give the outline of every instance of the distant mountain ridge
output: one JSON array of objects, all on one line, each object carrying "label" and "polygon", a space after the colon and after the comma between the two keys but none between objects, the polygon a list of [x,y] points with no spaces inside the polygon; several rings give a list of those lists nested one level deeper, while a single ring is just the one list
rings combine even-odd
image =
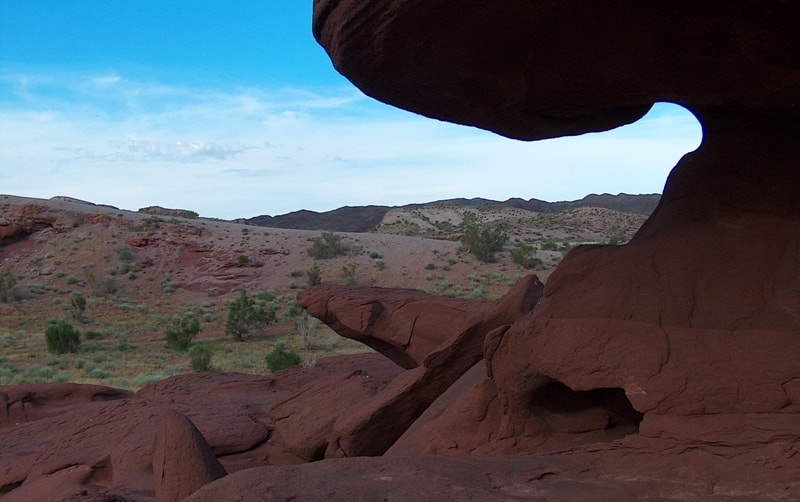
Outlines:
[{"label": "distant mountain ridge", "polygon": [[345,206],[331,211],[321,212],[302,210],[275,216],[263,215],[240,220],[246,224],[276,228],[307,230],[322,230],[344,232],[366,232],[378,226],[388,211],[397,208],[418,208],[441,205],[456,205],[476,207],[487,206],[503,206],[543,213],[553,213],[565,210],[584,207],[598,207],[626,213],[649,215],[655,208],[660,200],[660,194],[651,194],[633,195],[621,193],[616,195],[608,194],[592,194],[575,201],[550,202],[534,199],[525,200],[520,198],[514,198],[503,201],[497,201],[480,198],[467,199],[463,198],[451,199],[401,206]]}]

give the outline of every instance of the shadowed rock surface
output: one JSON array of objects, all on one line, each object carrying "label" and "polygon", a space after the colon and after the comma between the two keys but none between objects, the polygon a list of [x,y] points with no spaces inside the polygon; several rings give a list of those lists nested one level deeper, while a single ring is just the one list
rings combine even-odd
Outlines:
[{"label": "shadowed rock surface", "polygon": [[[313,31],[340,71],[369,95],[417,113],[492,130],[514,138],[535,139],[610,129],[639,119],[656,101],[673,101],[688,107],[702,123],[705,139],[698,150],[686,155],[671,173],[658,207],[629,245],[584,246],[570,252],[542,290],[527,277],[502,301],[475,309],[465,324],[450,326],[466,306],[424,298],[406,318],[402,295],[375,290],[317,289],[302,296],[311,309],[344,334],[372,344],[407,371],[378,354],[342,357],[265,377],[223,374],[175,377],[123,399],[35,415],[42,418],[6,426],[0,440],[0,491],[13,500],[58,492],[65,501],[89,494],[147,501],[155,496],[152,465],[156,417],[166,404],[191,420],[230,474],[198,489],[188,500],[415,500],[472,499],[485,500],[797,499],[800,487],[800,152],[796,134],[800,127],[800,4],[793,2],[508,1],[316,0]],[[387,453],[373,458],[321,458]],[[417,325],[425,327],[416,347]],[[434,320],[444,311],[445,326]]]},{"label": "shadowed rock surface", "polygon": [[182,415],[170,409],[163,409],[159,416],[159,426],[156,434],[153,458],[153,472],[156,496],[156,500],[165,502],[182,500],[204,485],[226,475],[226,471],[219,462],[208,444],[192,422]]}]

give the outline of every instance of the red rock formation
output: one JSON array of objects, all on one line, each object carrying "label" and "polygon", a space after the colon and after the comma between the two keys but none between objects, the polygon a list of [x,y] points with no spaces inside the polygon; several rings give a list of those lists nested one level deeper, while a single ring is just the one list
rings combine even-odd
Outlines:
[{"label": "red rock formation", "polygon": [[[376,392],[401,371],[391,362],[376,353],[328,358],[313,368],[293,368],[268,376],[211,373],[182,375],[153,384],[133,395],[97,386],[54,384],[0,388],[1,396],[39,396],[28,401],[37,403],[36,412],[26,415],[27,421],[4,422],[0,439],[0,493],[11,500],[37,500],[31,494],[60,494],[46,500],[70,499],[71,494],[87,493],[150,501],[157,493],[186,493],[221,472],[208,457],[193,468],[176,469],[176,462],[191,452],[205,454],[204,442],[228,472],[256,465],[288,463],[307,461],[301,454],[325,449],[324,442],[320,447],[318,426],[332,423],[353,406]],[[326,383],[345,382],[353,384],[339,386],[322,397],[311,389]],[[66,390],[77,398],[69,406],[62,403]],[[111,401],[92,402],[91,397],[117,398]],[[7,399],[16,410],[19,399]],[[154,460],[159,478],[154,479]],[[195,427],[203,440],[190,430]],[[186,418],[191,427],[175,414]]]},{"label": "red rock formation", "polygon": [[184,416],[170,409],[163,409],[159,417],[159,427],[155,437],[155,444],[153,458],[153,473],[155,484],[156,501],[168,502],[182,500],[206,484],[228,474],[218,461],[212,450],[196,427]]},{"label": "red rock formation", "polygon": [[[403,373],[377,355],[340,358],[266,377],[219,375],[176,377],[127,398],[36,415],[28,422],[7,421],[0,439],[0,492],[13,501],[53,495],[153,498],[153,420],[166,405],[191,420],[230,474],[198,489],[187,500],[340,499],[491,499],[607,500],[676,498],[795,499],[800,491],[800,209],[800,147],[795,135],[800,128],[800,4],[793,2],[643,2],[631,0],[576,1],[315,0],[314,32],[340,70],[368,94],[419,113],[493,130],[514,138],[533,139],[608,129],[638,119],[657,101],[675,101],[694,111],[704,128],[704,143],[673,169],[658,208],[629,245],[580,247],[568,254],[539,297],[530,277],[502,302],[479,309],[460,324],[451,322],[471,307],[428,299],[416,304],[382,290],[312,290],[302,297],[311,310],[346,335],[365,341],[408,369]],[[381,454],[388,449],[386,457],[326,459],[301,465],[275,465],[337,456]],[[443,309],[447,326],[434,319]]]},{"label": "red rock formation", "polygon": [[483,356],[483,342],[487,335],[494,330],[511,324],[531,311],[541,296],[543,285],[535,275],[530,275],[516,284],[504,297],[481,315],[474,316],[469,325],[453,335],[428,354],[420,367],[407,371],[391,382],[385,390],[347,415],[343,415],[336,424],[325,457],[373,455],[382,455],[429,406]]},{"label": "red rock formation", "polygon": [[334,329],[339,335],[359,341],[381,353],[405,369],[418,367],[430,353],[442,343],[482,318],[491,306],[490,302],[436,296],[417,290],[392,288],[358,287],[324,284],[307,289],[298,294],[298,304]]},{"label": "red rock formation", "polygon": [[[487,377],[473,374],[465,389],[401,440],[392,451],[410,453],[489,451],[497,453],[551,451],[577,441],[610,441],[634,449],[648,437],[671,449],[697,448],[712,453],[722,443],[738,456],[763,447],[796,452],[800,435],[797,358],[800,354],[800,178],[800,148],[795,137],[800,127],[800,32],[792,27],[800,20],[800,5],[792,3],[695,2],[678,5],[627,1],[602,3],[513,1],[503,3],[394,0],[387,2],[316,0],[314,34],[331,56],[335,66],[365,92],[386,102],[424,115],[489,129],[514,138],[534,139],[608,129],[636,120],[656,101],[674,101],[689,108],[704,126],[702,147],[683,158],[670,175],[660,205],[630,244],[617,247],[582,247],[570,253],[551,277],[535,312],[485,340]],[[629,437],[608,433],[622,423]],[[792,455],[779,455],[783,468]]]},{"label": "red rock formation", "polygon": [[70,383],[60,384],[33,384],[10,386],[0,386],[0,402],[3,406],[4,412],[0,418],[0,429],[22,423],[34,421],[54,416],[81,407],[88,403],[97,403],[130,397],[132,393],[128,391],[97,385],[82,385]]},{"label": "red rock formation", "polygon": [[641,2],[634,0],[601,0],[588,5],[579,0],[552,1],[520,0],[487,3],[478,0],[421,2],[414,0],[371,1],[349,0],[316,0],[314,8],[314,34],[330,56],[336,68],[367,94],[387,103],[428,116],[487,129],[518,139],[539,139],[606,130],[637,120],[658,100],[681,103],[696,112],[702,107],[733,111],[755,109],[781,113],[797,113],[800,33],[795,28],[800,8],[795,2],[690,2],[681,4]]}]

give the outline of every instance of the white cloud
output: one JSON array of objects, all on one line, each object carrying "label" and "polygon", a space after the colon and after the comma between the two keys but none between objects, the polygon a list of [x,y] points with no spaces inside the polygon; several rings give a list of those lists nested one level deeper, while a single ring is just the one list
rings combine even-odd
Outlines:
[{"label": "white cloud", "polygon": [[0,83],[25,81],[25,93],[11,93],[0,101],[0,160],[4,192],[39,197],[61,194],[132,209],[154,204],[192,209],[203,215],[230,218],[282,213],[303,208],[326,211],[343,205],[374,204],[393,205],[455,197],[574,199],[592,192],[660,192],[668,172],[682,154],[699,144],[699,126],[687,111],[661,106],[639,123],[605,133],[530,143],[509,140],[486,132],[427,119],[373,102],[352,88],[315,90],[287,88],[270,90],[247,88],[220,90],[139,81],[112,73],[98,76],[0,76]]},{"label": "white cloud", "polygon": [[90,78],[87,82],[90,87],[101,88],[107,88],[112,86],[122,81],[122,77],[118,75],[114,74],[99,76]]}]

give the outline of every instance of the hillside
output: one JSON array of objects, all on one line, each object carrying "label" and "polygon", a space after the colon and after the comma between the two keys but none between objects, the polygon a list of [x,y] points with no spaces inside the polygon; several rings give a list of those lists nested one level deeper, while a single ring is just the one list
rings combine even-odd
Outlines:
[{"label": "hillside", "polygon": [[614,211],[647,216],[654,210],[660,199],[658,194],[635,195],[623,194],[593,194],[576,201],[548,202],[536,199],[525,200],[520,198],[514,198],[501,202],[482,198],[464,199],[453,199],[395,207],[383,206],[369,206],[343,207],[331,211],[321,212],[303,210],[275,216],[263,215],[240,220],[248,224],[277,228],[286,228],[312,230],[325,230],[345,232],[365,232],[373,229],[382,223],[388,213],[397,210],[403,211],[422,210],[444,206],[454,206],[478,209],[489,207],[499,207],[512,208],[539,213],[556,213],[567,210],[589,207],[609,209]]},{"label": "hillside", "polygon": [[[537,213],[505,205],[441,203],[390,209],[370,233],[338,232],[347,254],[329,259],[315,260],[307,253],[320,231],[272,228],[194,217],[191,211],[148,208],[137,213],[63,197],[46,200],[0,195],[0,273],[14,277],[16,298],[0,304],[0,384],[53,380],[98,383],[133,389],[169,375],[190,371],[188,354],[164,349],[164,334],[178,316],[191,311],[203,322],[198,340],[213,348],[213,364],[217,369],[267,373],[263,358],[280,340],[299,352],[308,365],[324,355],[367,350],[362,345],[341,338],[314,321],[311,341],[301,338],[297,324],[305,319],[293,298],[308,282],[307,272],[316,264],[324,283],[345,283],[410,288],[453,297],[498,298],[523,275],[534,271],[545,281],[568,248],[585,243],[623,242],[630,238],[646,217],[599,208],[575,208],[555,213]],[[243,290],[277,313],[277,323],[244,342],[236,342],[224,334],[229,302]],[[484,263],[460,248],[460,226],[466,213],[472,213],[482,226],[502,225],[511,240],[493,263]],[[81,353],[56,356],[46,352],[43,333],[50,319],[67,319],[85,334]],[[513,262],[509,251],[520,242],[532,247],[534,270],[525,269]],[[83,323],[72,319],[70,301],[76,293],[87,298],[86,317]]]}]

